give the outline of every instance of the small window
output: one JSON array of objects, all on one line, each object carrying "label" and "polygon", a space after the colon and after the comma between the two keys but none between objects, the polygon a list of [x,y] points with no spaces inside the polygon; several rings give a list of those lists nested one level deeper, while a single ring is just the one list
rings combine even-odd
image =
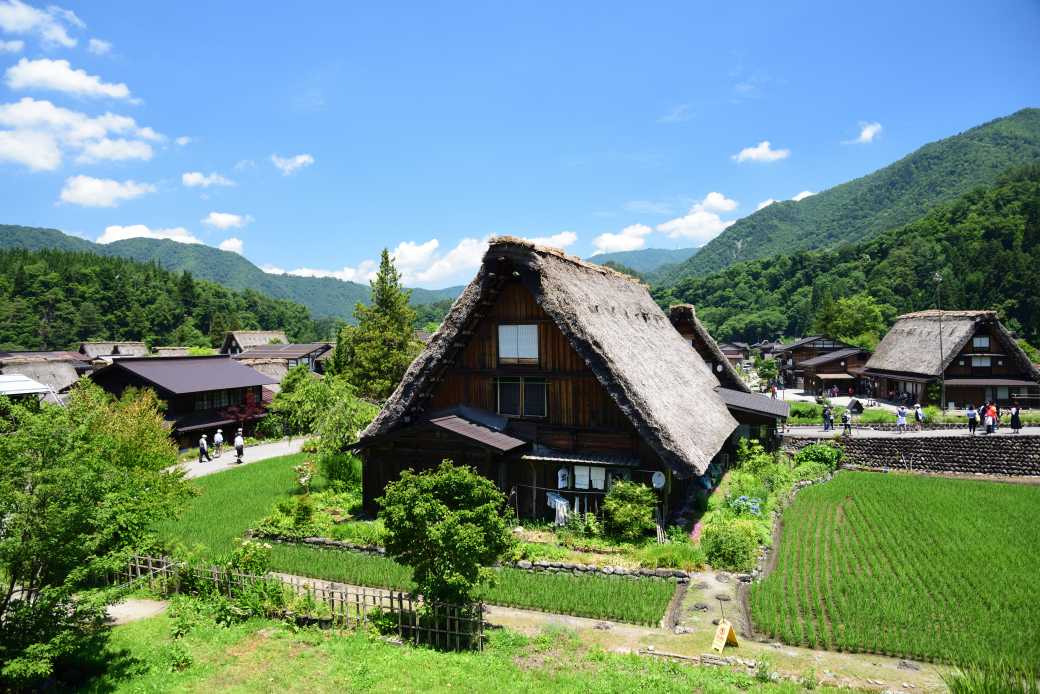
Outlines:
[{"label": "small window", "polygon": [[990,349],[990,338],[987,336],[980,336],[978,337],[973,337],[972,342],[974,349]]},{"label": "small window", "polygon": [[503,363],[538,364],[538,332],[537,325],[499,325],[499,361]]},{"label": "small window", "polygon": [[690,346],[693,346],[693,339],[691,338],[687,338],[686,341]]},{"label": "small window", "polygon": [[547,413],[547,382],[543,379],[496,379],[496,412],[501,415],[514,416],[545,417]]},{"label": "small window", "polygon": [[972,362],[971,364],[973,368],[986,368],[991,366],[991,358],[987,356],[983,356],[981,357],[972,357]]}]

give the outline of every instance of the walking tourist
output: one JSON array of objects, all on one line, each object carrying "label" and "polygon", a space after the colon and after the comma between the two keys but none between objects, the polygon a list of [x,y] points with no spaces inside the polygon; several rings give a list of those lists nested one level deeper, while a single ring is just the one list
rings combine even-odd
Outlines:
[{"label": "walking tourist", "polygon": [[244,440],[242,434],[242,429],[239,429],[234,440],[234,445],[236,449],[237,458],[236,463],[240,464],[243,462],[244,448]]},{"label": "walking tourist", "polygon": [[914,409],[915,426],[917,432],[922,432],[922,424],[925,420],[925,416],[921,408],[920,404],[915,404]]},{"label": "walking tourist", "polygon": [[208,450],[207,439],[207,435],[203,434],[199,441],[199,463],[203,463],[203,457],[205,457],[207,461],[212,461],[212,457],[210,455]]},{"label": "walking tourist", "polygon": [[841,414],[841,419],[843,426],[842,436],[848,435],[852,437],[851,418],[850,414],[847,409]]},{"label": "walking tourist", "polygon": [[979,414],[970,403],[967,406],[967,416],[969,435],[974,437],[976,434],[977,422]]},{"label": "walking tourist", "polygon": [[1015,401],[1011,410],[1010,426],[1015,434],[1019,434],[1022,427],[1021,420],[1021,408],[1019,402]]},{"label": "walking tourist", "polygon": [[833,413],[829,404],[826,404],[823,409],[822,416],[823,414],[824,432],[825,432],[831,429],[833,418]]},{"label": "walking tourist", "polygon": [[771,389],[771,395],[772,399],[776,399],[777,395],[777,390],[775,384]]},{"label": "walking tourist", "polygon": [[218,428],[214,437],[213,443],[214,447],[215,457],[220,458],[222,453],[223,441],[222,430]]},{"label": "walking tourist", "polygon": [[993,405],[995,409],[994,428],[994,432],[999,429],[1003,413],[1003,409],[1000,404],[993,400]]},{"label": "walking tourist", "polygon": [[907,410],[901,403],[896,411],[897,417],[897,428],[899,433],[907,433]]},{"label": "walking tourist", "polygon": [[993,407],[992,403],[987,403],[984,407],[984,415],[983,420],[985,428],[984,434],[992,434],[994,431],[994,421],[996,414],[995,408]]}]

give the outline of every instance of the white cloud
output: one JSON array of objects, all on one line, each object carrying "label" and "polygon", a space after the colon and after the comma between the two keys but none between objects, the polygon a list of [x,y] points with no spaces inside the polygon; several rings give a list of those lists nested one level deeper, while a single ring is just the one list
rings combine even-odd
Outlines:
[{"label": "white cloud", "polygon": [[688,120],[693,117],[693,113],[688,111],[691,107],[691,105],[678,105],[668,110],[657,122],[659,123],[678,122]]},{"label": "white cloud", "polygon": [[193,141],[193,138],[188,136],[183,136],[176,138],[174,142],[179,146],[184,146],[188,144]]},{"label": "white cloud", "polygon": [[747,160],[769,162],[785,158],[790,155],[790,150],[786,149],[776,150],[771,149],[769,141],[763,141],[756,146],[743,149],[740,153],[732,157],[735,161],[740,162]]},{"label": "white cloud", "polygon": [[136,183],[131,180],[122,183],[109,179],[98,179],[83,175],[67,178],[66,184],[60,195],[62,201],[93,207],[117,207],[122,200],[131,200],[157,190],[155,186],[147,183]]},{"label": "white cloud", "polygon": [[875,136],[880,135],[883,129],[881,124],[876,122],[870,123],[860,121],[859,126],[861,130],[860,134],[856,139],[841,142],[842,145],[856,144],[868,144],[872,143]]},{"label": "white cloud", "polygon": [[[49,101],[25,97],[18,102],[0,105],[0,125],[12,129],[0,131],[0,159],[24,164],[33,170],[53,170],[59,167],[65,154],[78,152],[77,163],[91,163],[102,160],[150,159],[153,154],[152,147],[144,140],[161,141],[165,138],[148,127],[140,128],[132,118],[108,113],[92,118],[81,113],[55,106]],[[108,134],[123,134],[137,139],[109,139]]]},{"label": "white cloud", "polygon": [[593,243],[598,249],[592,256],[610,252],[637,250],[645,245],[645,236],[653,232],[650,227],[640,224],[636,224],[627,227],[617,234],[605,233],[593,239]]},{"label": "white cloud", "polygon": [[799,201],[815,194],[807,190],[806,190],[790,198],[795,201]]},{"label": "white cloud", "polygon": [[238,171],[242,171],[248,168],[255,168],[256,165],[254,161],[250,159],[243,159],[236,164],[234,168]]},{"label": "white cloud", "polygon": [[8,68],[5,74],[6,84],[12,89],[39,89],[60,91],[82,97],[104,97],[126,99],[130,98],[130,91],[125,84],[104,83],[99,76],[89,76],[83,69],[73,70],[68,60],[52,60],[45,58],[31,61],[22,57],[17,64]]},{"label": "white cloud", "polygon": [[244,217],[236,214],[211,212],[206,219],[201,220],[201,223],[225,230],[231,227],[240,228],[252,221],[254,221],[252,217],[248,215]]},{"label": "white cloud", "polygon": [[112,43],[94,38],[89,39],[88,51],[98,55],[103,55],[109,52],[113,45]]},{"label": "white cloud", "polygon": [[626,211],[641,214],[671,214],[675,211],[671,203],[647,201],[632,201],[625,205]]},{"label": "white cloud", "polygon": [[[466,270],[471,270],[479,266],[488,246],[488,236],[482,240],[463,238],[457,246],[442,257],[434,256],[434,262],[424,270],[413,275],[414,281],[425,282],[440,280],[457,274]],[[408,281],[408,275],[405,275],[405,281]]]},{"label": "white cloud", "polygon": [[0,40],[0,53],[20,53],[24,48],[24,42],[19,40],[11,41],[6,41]]},{"label": "white cloud", "polygon": [[286,274],[286,271],[280,268],[275,267],[272,263],[266,263],[258,268],[265,272],[271,274]]},{"label": "white cloud", "polygon": [[66,25],[81,27],[85,27],[84,23],[72,12],[52,5],[45,11],[36,8],[17,0],[0,0],[0,28],[8,33],[23,34],[33,33],[39,36],[46,46],[59,44],[69,48],[77,46],[77,40],[69,36],[66,30]]},{"label": "white cloud", "polygon": [[182,174],[182,184],[188,187],[200,186],[207,187],[211,185],[226,186],[232,186],[236,183],[214,172],[207,176],[199,172],[189,172]]},{"label": "white cloud", "polygon": [[104,244],[134,238],[168,239],[182,243],[199,244],[205,245],[202,241],[194,236],[187,230],[181,227],[170,229],[160,229],[152,230],[141,224],[128,226],[107,226],[104,234],[97,239],[97,243]]},{"label": "white cloud", "polygon": [[672,220],[656,227],[659,232],[667,233],[670,238],[684,237],[702,243],[706,243],[736,221],[723,221],[715,211],[732,211],[739,205],[736,201],[725,198],[722,194],[713,191],[701,202],[694,204],[689,213],[684,217]]},{"label": "white cloud", "polygon": [[275,166],[283,172],[283,175],[288,175],[303,167],[314,163],[313,157],[308,154],[297,155],[291,158],[281,158],[276,155],[272,154],[271,159]]},{"label": "white cloud", "polygon": [[566,231],[548,237],[524,238],[527,240],[537,244],[559,248],[563,248],[573,244],[578,240],[578,235],[570,231]]},{"label": "white cloud", "polygon": [[286,272],[274,267],[269,264],[262,268],[266,272],[273,274],[287,274],[305,277],[330,277],[344,281],[363,281],[369,279],[374,279],[377,273],[377,264],[372,261],[364,261],[355,269],[347,267],[340,271],[331,271],[307,268],[302,268]]},{"label": "white cloud", "polygon": [[219,249],[236,253],[241,255],[243,250],[243,241],[237,238],[233,237],[221,242],[218,246]]},{"label": "white cloud", "polygon": [[776,202],[775,200],[770,198],[758,204],[757,210],[760,210]]}]

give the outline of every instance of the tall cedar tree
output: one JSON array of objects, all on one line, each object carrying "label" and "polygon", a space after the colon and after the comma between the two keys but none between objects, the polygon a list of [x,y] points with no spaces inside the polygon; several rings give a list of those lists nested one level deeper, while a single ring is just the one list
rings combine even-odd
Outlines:
[{"label": "tall cedar tree", "polygon": [[213,348],[219,348],[223,342],[226,334],[227,328],[222,314],[218,312],[214,316],[211,325],[209,337],[210,343]]},{"label": "tall cedar tree", "polygon": [[382,401],[390,396],[402,379],[408,367],[421,350],[414,326],[417,315],[408,305],[412,290],[402,289],[401,278],[385,248],[376,279],[370,283],[372,289],[371,306],[366,307],[359,301],[355,306],[354,316],[358,321],[358,326],[341,328],[337,340],[337,346],[325,369],[332,375],[345,377],[359,396]]}]

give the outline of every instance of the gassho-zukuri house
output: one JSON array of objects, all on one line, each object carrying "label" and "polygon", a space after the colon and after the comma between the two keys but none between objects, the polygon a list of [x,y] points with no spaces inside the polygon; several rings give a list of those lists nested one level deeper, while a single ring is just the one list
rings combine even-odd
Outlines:
[{"label": "gassho-zukuri house", "polygon": [[685,499],[713,461],[721,462],[722,450],[738,424],[715,389],[720,384],[697,352],[687,343],[640,284],[626,276],[547,247],[507,236],[492,239],[477,276],[453,305],[447,317],[359,441],[363,463],[363,508],[374,515],[385,486],[409,468],[417,472],[438,466],[443,459],[471,466],[496,483],[520,514],[549,516],[551,494],[557,494],[578,511],[597,510],[614,479],[633,480],[658,488],[665,516]]},{"label": "gassho-zukuri house", "polygon": [[1040,372],[1002,324],[994,311],[943,311],[941,315],[935,310],[900,315],[893,327],[884,337],[863,369],[858,370],[859,376],[872,380],[880,397],[887,397],[889,392],[910,392],[916,402],[927,403],[927,387],[940,378],[944,377],[947,406],[959,408],[969,404],[976,406],[994,400],[1005,406],[1019,400],[1023,407],[1036,408],[1040,403]]}]

